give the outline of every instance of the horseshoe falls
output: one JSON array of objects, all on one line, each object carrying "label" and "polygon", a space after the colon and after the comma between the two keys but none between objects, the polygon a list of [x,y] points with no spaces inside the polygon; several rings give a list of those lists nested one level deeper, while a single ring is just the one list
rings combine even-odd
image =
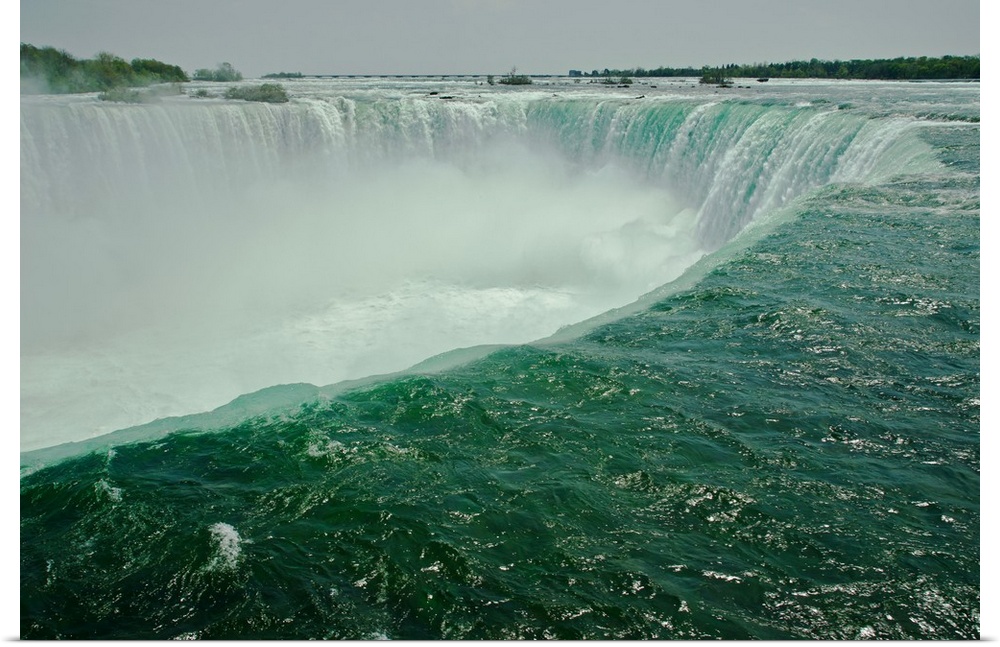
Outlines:
[{"label": "horseshoe falls", "polygon": [[475,78],[355,78],[288,81],[289,104],[225,101],[219,84],[147,104],[112,104],[90,95],[21,97],[21,312],[20,637],[102,639],[978,639],[980,635],[980,405],[979,84],[773,81],[724,90],[666,78],[620,89],[547,78],[521,89],[481,85]]}]

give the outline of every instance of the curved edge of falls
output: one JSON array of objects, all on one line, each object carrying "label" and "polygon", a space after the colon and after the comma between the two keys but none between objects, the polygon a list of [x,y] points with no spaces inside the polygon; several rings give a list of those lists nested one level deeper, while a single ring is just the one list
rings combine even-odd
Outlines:
[{"label": "curved edge of falls", "polygon": [[[140,108],[76,103],[21,115],[22,192],[30,214],[35,195],[38,211],[78,222],[86,205],[126,204],[129,209],[170,193],[182,193],[188,205],[193,194],[215,209],[261,178],[277,176],[284,183],[297,181],[286,172],[307,172],[307,178],[340,173],[353,164],[379,165],[400,152],[417,159],[442,159],[461,166],[470,162],[489,174],[491,161],[476,153],[505,139],[552,147],[578,171],[598,172],[612,164],[646,183],[667,189],[681,204],[697,211],[697,234],[708,253],[674,279],[621,306],[605,310],[532,343],[565,343],[603,324],[640,311],[668,295],[689,288],[714,267],[763,236],[772,228],[795,217],[795,201],[830,183],[875,181],[926,164],[929,150],[911,133],[920,125],[906,118],[871,119],[848,111],[733,101],[646,101],[499,97],[481,102],[433,102],[425,99],[354,101],[341,98],[304,100],[284,107],[229,104]],[[21,453],[22,470],[119,444],[151,439],[180,429],[219,429],[253,416],[282,412],[304,402],[406,375],[443,371],[473,361],[509,344],[480,344],[433,354],[410,368],[318,387],[304,382],[271,386],[242,395],[210,412],[165,418],[87,439]],[[181,183],[184,192],[157,183],[163,175]],[[230,169],[228,177],[211,176],[218,165]],[[45,190],[58,184],[66,194]],[[83,131],[83,143],[71,133]],[[130,188],[122,195],[122,178]]]}]

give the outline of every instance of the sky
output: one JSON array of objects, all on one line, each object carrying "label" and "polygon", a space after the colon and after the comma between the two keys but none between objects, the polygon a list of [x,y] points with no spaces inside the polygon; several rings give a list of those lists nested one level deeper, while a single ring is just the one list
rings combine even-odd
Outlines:
[{"label": "sky", "polygon": [[490,0],[78,0],[20,0],[20,42],[63,49],[78,58],[89,58],[104,50],[125,58],[152,58],[178,65],[188,72],[229,62],[248,78],[279,71],[326,74],[503,74],[515,67],[525,74],[566,74],[569,69],[590,70],[677,67],[818,59],[889,58],[900,56],[979,55],[979,0]]}]

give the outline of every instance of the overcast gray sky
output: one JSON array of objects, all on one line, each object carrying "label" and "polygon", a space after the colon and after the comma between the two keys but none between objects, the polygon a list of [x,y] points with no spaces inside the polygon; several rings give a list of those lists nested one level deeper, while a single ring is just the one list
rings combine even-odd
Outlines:
[{"label": "overcast gray sky", "polygon": [[180,66],[188,72],[227,60],[248,77],[279,71],[297,71],[307,74],[426,74],[505,73],[513,66],[528,74],[565,73],[570,69],[676,67],[810,59],[839,59],[980,54],[979,0],[508,0],[20,0],[20,41],[39,46],[52,45],[83,59],[105,50],[126,58],[154,58]]}]

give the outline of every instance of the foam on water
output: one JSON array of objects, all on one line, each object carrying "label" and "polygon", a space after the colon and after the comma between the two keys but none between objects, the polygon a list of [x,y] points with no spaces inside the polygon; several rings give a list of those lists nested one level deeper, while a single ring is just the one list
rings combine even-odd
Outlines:
[{"label": "foam on water", "polygon": [[232,570],[236,568],[242,551],[242,539],[234,527],[224,522],[218,522],[209,527],[214,548],[214,552],[208,566],[209,570],[223,569]]}]

